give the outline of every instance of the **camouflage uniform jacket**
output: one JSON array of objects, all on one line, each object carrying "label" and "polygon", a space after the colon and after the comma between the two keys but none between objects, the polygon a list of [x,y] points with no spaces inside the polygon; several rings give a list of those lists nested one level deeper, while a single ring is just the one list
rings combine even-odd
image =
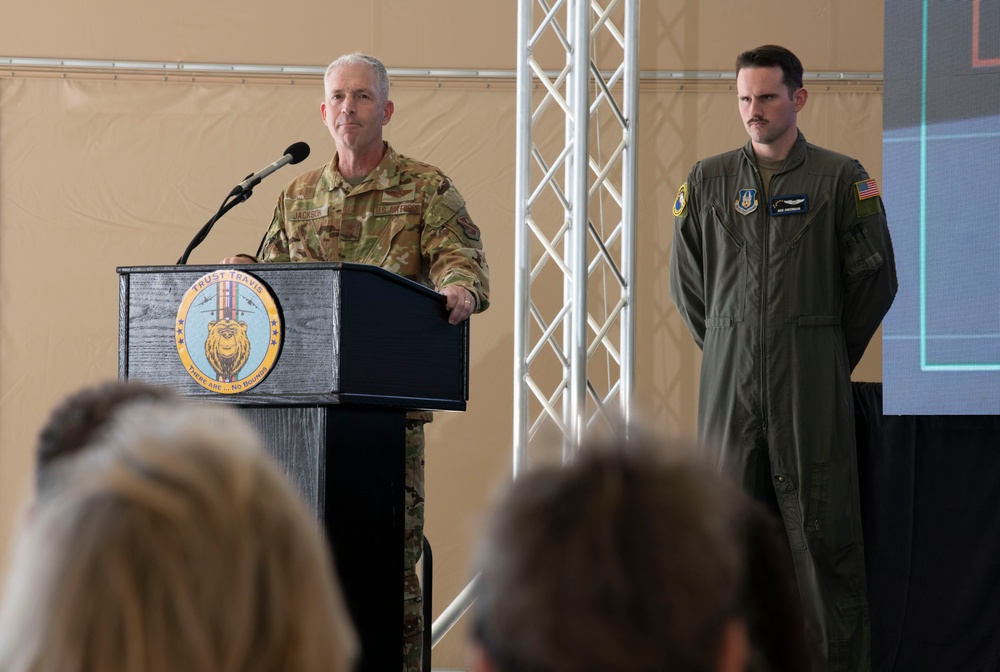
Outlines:
[{"label": "camouflage uniform jacket", "polygon": [[381,161],[362,183],[352,187],[337,170],[337,156],[326,165],[298,176],[288,184],[279,197],[271,224],[256,254],[259,262],[344,261],[376,265],[437,290],[456,283],[471,292],[476,300],[476,313],[489,307],[489,271],[482,246],[480,231],[470,218],[463,198],[450,180],[435,167],[399,155],[386,143],[386,151]]},{"label": "camouflage uniform jacket", "polygon": [[[399,155],[386,142],[386,151],[380,163],[360,184],[353,186],[337,171],[337,156],[328,164],[300,175],[291,181],[279,196],[271,224],[255,256],[259,262],[291,262],[344,261],[376,265],[436,290],[452,284],[460,285],[472,293],[476,302],[475,312],[481,312],[489,306],[489,271],[482,246],[480,231],[468,215],[464,199],[449,179],[433,166]],[[409,412],[406,417],[430,422],[432,414],[428,412]]]}]

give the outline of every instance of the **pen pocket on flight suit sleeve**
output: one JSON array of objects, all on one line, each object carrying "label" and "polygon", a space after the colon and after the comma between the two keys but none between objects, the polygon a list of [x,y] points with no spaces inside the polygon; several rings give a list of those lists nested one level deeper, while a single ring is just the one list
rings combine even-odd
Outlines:
[{"label": "pen pocket on flight suit sleeve", "polygon": [[841,242],[841,248],[844,260],[844,273],[849,281],[856,281],[868,276],[879,270],[883,264],[883,256],[872,240],[865,220],[857,224],[845,234]]}]

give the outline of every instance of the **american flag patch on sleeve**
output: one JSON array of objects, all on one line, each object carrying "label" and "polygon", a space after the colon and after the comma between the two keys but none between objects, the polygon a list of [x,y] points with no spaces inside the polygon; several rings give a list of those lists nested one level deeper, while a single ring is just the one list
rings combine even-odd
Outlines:
[{"label": "american flag patch on sleeve", "polygon": [[868,179],[856,183],[855,186],[857,190],[857,196],[859,200],[863,200],[881,195],[877,184],[874,179]]}]

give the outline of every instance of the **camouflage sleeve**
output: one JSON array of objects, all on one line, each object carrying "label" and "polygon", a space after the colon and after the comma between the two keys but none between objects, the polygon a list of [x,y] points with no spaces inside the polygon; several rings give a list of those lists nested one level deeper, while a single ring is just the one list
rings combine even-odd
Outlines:
[{"label": "camouflage sleeve", "polygon": [[429,277],[435,288],[440,289],[448,285],[457,284],[470,291],[475,297],[477,304],[475,312],[481,312],[489,307],[489,271],[482,244],[480,231],[467,212],[464,199],[446,177],[429,199],[424,214],[424,224],[421,236],[421,251],[429,270]]},{"label": "camouflage sleeve", "polygon": [[272,221],[259,246],[256,256],[258,262],[290,262],[289,245],[285,227],[284,207],[285,195],[283,191],[274,210]]}]

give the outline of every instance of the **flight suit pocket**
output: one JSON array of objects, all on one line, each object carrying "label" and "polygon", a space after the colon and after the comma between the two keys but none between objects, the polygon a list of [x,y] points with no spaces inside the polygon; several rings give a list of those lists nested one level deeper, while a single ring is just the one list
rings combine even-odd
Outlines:
[{"label": "flight suit pocket", "polygon": [[357,261],[382,267],[401,275],[419,275],[420,265],[420,216],[407,214],[383,218],[376,218],[366,226],[358,244]]},{"label": "flight suit pocket", "polygon": [[836,623],[832,624],[829,645],[829,672],[848,672],[856,670],[867,669],[871,649],[869,604],[862,596],[838,601],[837,605]]},{"label": "flight suit pocket", "polygon": [[856,541],[854,522],[849,516],[845,517],[842,512],[838,517],[837,512],[842,508],[839,502],[831,502],[831,489],[836,481],[839,491],[845,488],[843,475],[836,475],[829,461],[815,461],[812,466],[805,524],[805,529],[809,545],[814,555],[824,555],[838,553],[854,545]]},{"label": "flight suit pocket", "polygon": [[813,463],[810,481],[810,489],[805,523],[806,531],[810,541],[810,546],[816,552],[827,550],[823,533],[826,529],[826,512],[828,503],[829,471],[829,463],[825,461]]},{"label": "flight suit pocket", "polygon": [[773,479],[773,484],[781,516],[792,552],[803,551],[808,548],[803,530],[803,524],[801,507],[797,490],[791,479],[782,474],[774,474]]},{"label": "flight suit pocket", "polygon": [[781,226],[788,227],[788,235],[780,265],[782,276],[781,282],[785,301],[785,318],[788,323],[811,327],[837,326],[842,309],[839,288],[842,282],[836,230],[831,219],[830,198],[824,194],[817,197],[810,211],[801,215],[776,218]]},{"label": "flight suit pocket", "polygon": [[[339,230],[332,218],[328,217],[325,209],[322,211],[316,210],[304,213],[294,213],[292,232],[289,236],[289,253],[291,261],[339,261],[338,250]],[[319,215],[309,217],[314,214]]]},{"label": "flight suit pocket", "polygon": [[705,261],[706,328],[719,328],[730,327],[744,319],[748,288],[748,253],[746,239],[725,214],[727,210],[717,201],[713,200],[709,207],[711,215],[711,238],[706,238],[706,244],[712,248],[713,253],[708,255]]}]

